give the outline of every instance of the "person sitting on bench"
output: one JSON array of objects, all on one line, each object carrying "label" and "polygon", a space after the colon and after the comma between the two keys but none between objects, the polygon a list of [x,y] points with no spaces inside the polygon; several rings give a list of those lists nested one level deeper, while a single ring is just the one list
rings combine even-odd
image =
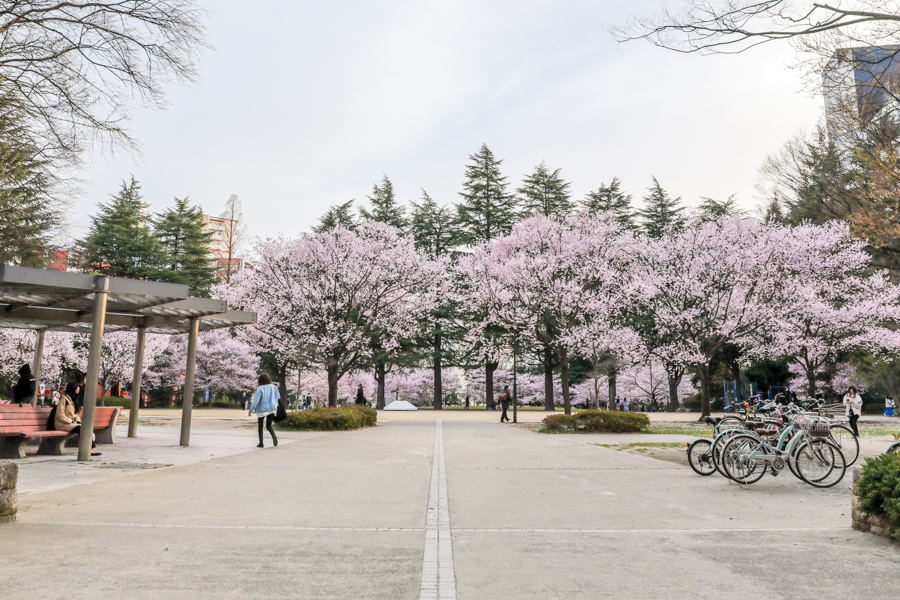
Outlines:
[{"label": "person sitting on bench", "polygon": [[32,374],[31,367],[27,364],[23,364],[18,371],[20,377],[13,389],[13,402],[18,403],[23,405],[27,404],[31,404],[35,393],[35,380]]},{"label": "person sitting on bench", "polygon": [[[69,382],[55,409],[54,429],[61,431],[66,431],[75,434],[80,435],[82,430],[80,418],[78,414],[78,409],[73,398],[78,394],[79,388],[75,383]],[[102,454],[95,450],[95,443],[92,431],[92,447],[91,456],[99,456]]]}]

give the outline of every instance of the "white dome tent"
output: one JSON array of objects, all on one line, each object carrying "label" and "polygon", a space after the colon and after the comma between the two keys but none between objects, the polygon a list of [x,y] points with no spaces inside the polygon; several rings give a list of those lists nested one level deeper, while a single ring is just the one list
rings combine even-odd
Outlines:
[{"label": "white dome tent", "polygon": [[417,410],[416,406],[407,401],[403,400],[396,400],[387,405],[383,410],[390,411],[413,411]]}]

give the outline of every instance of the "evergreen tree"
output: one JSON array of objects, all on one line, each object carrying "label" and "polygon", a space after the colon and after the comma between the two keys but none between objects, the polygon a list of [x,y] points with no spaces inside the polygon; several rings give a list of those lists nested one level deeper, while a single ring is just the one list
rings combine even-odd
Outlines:
[{"label": "evergreen tree", "polygon": [[438,205],[423,189],[421,203],[411,202],[412,210],[410,222],[411,230],[417,248],[427,256],[432,259],[448,255],[456,244],[456,235],[454,217],[449,207]]},{"label": "evergreen tree", "polygon": [[470,245],[476,245],[509,233],[517,217],[517,203],[514,197],[507,193],[507,178],[501,174],[499,168],[502,161],[496,158],[484,143],[477,153],[469,156],[471,163],[466,168],[466,179],[463,185],[464,191],[460,193],[464,201],[457,205],[458,219],[461,242]]},{"label": "evergreen tree", "polygon": [[701,201],[697,209],[698,214],[702,220],[714,220],[723,217],[734,217],[743,213],[738,207],[734,194],[724,201],[719,201],[706,197],[701,197]]},{"label": "evergreen tree", "polygon": [[523,186],[517,190],[521,197],[524,210],[531,212],[538,212],[548,216],[564,217],[571,213],[574,207],[569,194],[570,183],[562,179],[559,175],[561,169],[550,172],[543,161],[530,176],[526,176],[523,182]]},{"label": "evergreen tree", "polygon": [[51,194],[52,179],[38,149],[29,141],[27,134],[16,117],[5,109],[0,115],[0,265],[5,264],[34,267],[42,267],[46,265],[54,230],[59,223],[60,218],[56,203]]},{"label": "evergreen tree", "polygon": [[658,238],[662,236],[664,231],[670,227],[680,227],[684,221],[682,213],[684,207],[679,206],[681,198],[672,199],[670,195],[663,189],[655,177],[653,177],[653,184],[644,198],[645,207],[638,211],[641,218],[644,231],[651,237]]},{"label": "evergreen tree", "polygon": [[362,218],[389,224],[402,231],[406,228],[405,208],[396,201],[392,183],[385,174],[381,186],[374,184],[372,195],[367,197],[372,207],[371,211],[359,206],[359,211]]},{"label": "evergreen tree", "polygon": [[601,184],[597,191],[589,193],[582,203],[585,208],[592,212],[612,212],[620,224],[627,229],[636,230],[635,213],[631,204],[632,196],[621,190],[621,181],[615,176],[609,185]]},{"label": "evergreen tree", "polygon": [[353,199],[341,204],[332,206],[320,217],[319,224],[312,227],[314,233],[321,233],[333,230],[339,226],[351,230],[355,230],[356,224],[352,211]]},{"label": "evergreen tree", "polygon": [[106,204],[99,204],[99,214],[93,217],[88,236],[78,244],[82,268],[86,271],[101,273],[105,275],[139,279],[159,280],[162,276],[162,252],[158,242],[151,229],[140,194],[140,186],[132,176],[130,183],[122,182],[121,190]]},{"label": "evergreen tree", "polygon": [[189,205],[188,198],[181,199],[175,198],[175,206],[158,215],[155,225],[155,234],[163,253],[163,276],[166,281],[189,285],[192,295],[197,296],[208,297],[210,288],[216,281],[215,270],[209,248],[212,237],[211,232],[205,232],[201,208]]}]

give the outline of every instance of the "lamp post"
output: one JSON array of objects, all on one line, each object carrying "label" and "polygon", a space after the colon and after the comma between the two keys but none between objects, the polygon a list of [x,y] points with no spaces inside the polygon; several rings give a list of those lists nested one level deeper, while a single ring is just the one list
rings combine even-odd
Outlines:
[{"label": "lamp post", "polygon": [[[518,328],[518,323],[515,324],[513,331],[513,412],[513,424],[517,423],[517,364],[518,342],[518,337],[519,333]],[[511,305],[516,313],[520,303],[517,297],[513,297],[511,301]]]}]

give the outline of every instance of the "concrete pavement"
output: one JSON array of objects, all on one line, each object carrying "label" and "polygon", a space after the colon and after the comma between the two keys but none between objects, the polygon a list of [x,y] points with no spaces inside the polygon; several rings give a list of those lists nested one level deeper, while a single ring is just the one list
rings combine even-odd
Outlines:
[{"label": "concrete pavement", "polygon": [[[685,467],[594,445],[607,436],[547,435],[476,419],[455,419],[449,410],[438,427],[436,420],[392,420],[363,431],[297,435],[291,443],[261,450],[253,449],[255,430],[234,430],[228,444],[246,443],[247,451],[53,490],[24,490],[18,523],[0,527],[0,598],[273,599],[281,598],[390,599],[457,598],[469,600],[616,598],[841,598],[862,595],[869,600],[900,597],[900,546],[850,529],[850,497],[846,486],[819,491],[797,481],[787,471],[744,490],[717,476],[701,478]],[[144,459],[154,464],[159,449],[148,445]],[[27,489],[29,466],[21,467]]]}]

